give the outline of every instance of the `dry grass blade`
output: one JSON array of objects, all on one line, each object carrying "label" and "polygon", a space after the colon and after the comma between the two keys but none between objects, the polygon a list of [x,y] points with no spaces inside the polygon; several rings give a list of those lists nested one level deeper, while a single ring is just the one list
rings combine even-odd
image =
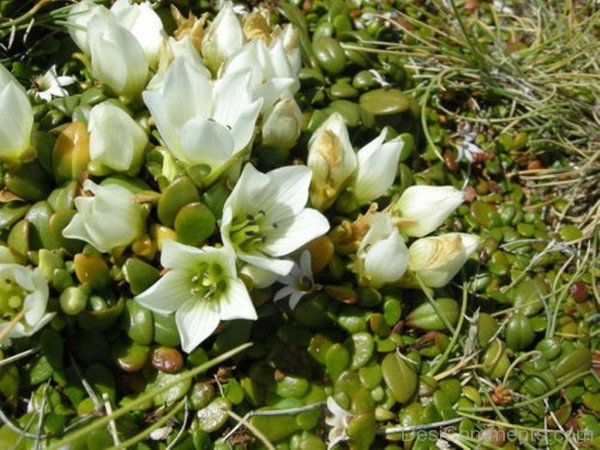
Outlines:
[{"label": "dry grass blade", "polygon": [[[539,1],[514,3],[512,8],[496,5],[480,11],[459,10],[454,1],[435,1],[420,7],[408,1],[399,6],[396,17],[382,16],[378,18],[398,30],[401,37],[398,43],[384,48],[370,48],[370,52],[383,52],[403,57],[418,84],[412,92],[421,99],[423,132],[429,145],[441,157],[440,149],[433,143],[425,116],[426,107],[435,110],[454,121],[472,123],[499,136],[503,133],[522,131],[529,135],[528,150],[522,154],[511,155],[515,159],[524,158],[557,161],[555,166],[531,170],[516,171],[512,174],[524,182],[529,194],[543,198],[546,205],[556,199],[567,199],[566,207],[552,211],[556,229],[565,224],[580,226],[586,240],[592,236],[600,218],[600,110],[600,43],[597,32],[600,22],[600,12],[591,1],[576,5],[567,0],[552,3]],[[450,91],[473,102],[476,108],[465,112],[463,107],[447,103],[439,96]],[[492,15],[491,22],[483,20],[483,14]]]}]

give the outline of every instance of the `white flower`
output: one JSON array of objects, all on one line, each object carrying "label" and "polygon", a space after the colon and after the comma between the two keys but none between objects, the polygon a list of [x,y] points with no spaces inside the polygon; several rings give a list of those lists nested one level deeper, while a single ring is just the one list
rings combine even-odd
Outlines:
[{"label": "white flower", "polygon": [[359,277],[359,282],[364,285],[368,285],[377,288],[385,284],[398,281],[406,271],[408,260],[407,248],[397,229],[393,226],[391,214],[381,212],[373,214],[369,224],[369,230],[362,239],[357,252],[357,270]]},{"label": "white flower", "polygon": [[393,207],[394,214],[398,216],[397,223],[404,235],[415,237],[422,237],[432,232],[440,226],[454,211],[464,200],[464,193],[450,186],[430,186],[418,185],[407,188]]},{"label": "white flower", "polygon": [[339,443],[346,441],[348,438],[347,429],[353,417],[350,413],[339,406],[332,397],[327,397],[327,407],[331,415],[325,418],[326,424],[331,427],[331,428],[328,434],[328,444],[327,449],[329,450]]},{"label": "white flower", "polygon": [[427,287],[438,288],[443,287],[450,282],[477,248],[479,241],[477,236],[464,233],[451,233],[443,235],[418,239],[408,249],[408,262],[409,268]]},{"label": "white flower", "polygon": [[[166,36],[160,17],[155,13],[148,1],[140,3],[133,3],[129,0],[117,0],[109,10],[103,6],[95,4],[94,1],[85,0],[75,4],[70,8],[67,20],[67,27],[72,39],[83,52],[89,55],[91,51],[88,28],[92,19],[97,16],[102,16],[109,19],[114,19],[116,23],[128,31],[142,49],[146,57],[147,64],[154,69],[158,64],[161,46]],[[128,40],[129,46],[132,40]],[[128,50],[123,48],[123,52]]]},{"label": "white flower", "polygon": [[204,35],[201,45],[202,54],[209,68],[216,73],[224,62],[239,49],[244,45],[244,37],[242,27],[230,1],[226,1]]},{"label": "white flower", "polygon": [[37,89],[35,96],[44,100],[47,102],[51,101],[53,97],[65,97],[69,94],[64,87],[75,83],[75,78],[68,76],[58,76],[56,70],[56,65],[53,65],[44,75],[39,77],[35,82]]},{"label": "white flower", "polygon": [[295,308],[303,296],[315,290],[315,286],[311,266],[311,258],[309,250],[305,250],[301,255],[299,264],[295,263],[291,271],[288,275],[278,278],[278,282],[286,285],[275,293],[273,300],[278,301],[289,296],[289,305],[291,309]]},{"label": "white flower", "polygon": [[279,101],[266,116],[262,128],[262,143],[265,145],[288,150],[295,145],[301,132],[302,113],[296,101],[292,98],[288,98]]},{"label": "white flower", "polygon": [[223,70],[223,77],[241,71],[250,70],[252,76],[250,85],[254,98],[263,98],[263,112],[269,109],[279,99],[292,97],[299,88],[299,83],[287,59],[281,40],[275,40],[269,48],[261,39],[255,39],[246,44],[237,52],[230,57]]},{"label": "white flower", "polygon": [[149,72],[148,62],[144,50],[132,33],[118,23],[112,14],[98,12],[93,15],[88,24],[88,42],[91,61],[92,75],[107,86],[117,95],[135,96],[141,92],[146,84]]},{"label": "white flower", "polygon": [[90,191],[95,195],[91,197],[80,196],[75,198],[75,205],[78,211],[69,224],[63,231],[63,237],[82,240],[89,243],[102,252],[108,252],[117,247],[128,245],[141,235],[144,230],[145,218],[141,207],[133,199],[133,193],[119,185],[98,185],[90,180],[85,180],[83,187],[84,191]]},{"label": "white flower", "polygon": [[14,324],[6,337],[9,343],[12,338],[30,336],[40,330],[54,317],[55,313],[46,313],[49,291],[48,286],[40,268],[33,269],[17,264],[7,263],[9,264],[0,264],[0,312],[5,321],[0,322],[0,333],[8,326],[11,319],[24,310],[25,312],[23,318]]},{"label": "white flower", "polygon": [[280,168],[264,174],[258,171],[250,164],[246,164],[240,178],[224,206],[221,228],[221,236],[225,245],[231,245],[240,259],[248,264],[282,276],[288,274],[292,269],[294,262],[280,258],[291,253],[306,243],[327,232],[330,226],[326,218],[316,210],[305,208],[311,176],[310,170],[303,166],[289,166]]},{"label": "white flower", "polygon": [[150,2],[146,1],[141,3],[136,3],[132,4],[130,0],[117,0],[110,9],[111,13],[116,17],[118,23],[126,29],[133,35],[144,50],[149,66],[155,69],[158,64],[161,46],[166,36],[160,17],[155,13]]},{"label": "white flower", "polygon": [[92,0],[83,0],[74,4],[69,10],[67,21],[67,28],[71,37],[75,43],[84,53],[89,54],[89,46],[87,40],[87,26],[91,18],[98,12],[100,8],[107,9],[97,4]]},{"label": "white flower", "polygon": [[189,353],[212,334],[221,320],[245,319],[256,320],[257,315],[244,283],[236,277],[235,254],[232,249],[226,246],[219,249],[207,246],[200,249],[178,243],[168,239],[163,244],[161,256],[161,265],[170,270],[153,285],[135,298],[137,302],[157,313],[164,314],[175,313],[176,324],[181,338],[182,348],[185,352]]},{"label": "white flower", "polygon": [[477,154],[483,153],[483,150],[475,143],[478,133],[478,129],[473,129],[469,123],[463,122],[458,124],[458,130],[457,135],[460,140],[458,145],[457,143],[457,149],[458,153],[456,159],[457,163],[458,162],[465,158],[471,163],[475,161]]},{"label": "white flower", "polygon": [[93,107],[89,113],[88,130],[90,134],[90,155],[91,159],[99,162],[117,172],[136,172],[140,167],[144,150],[148,142],[148,138],[142,127],[126,113],[123,109],[108,102],[104,102]]},{"label": "white flower", "polygon": [[326,210],[331,206],[354,172],[357,166],[357,159],[349,138],[348,131],[342,117],[339,113],[334,113],[314,132],[309,141],[307,165],[313,173],[310,189],[310,199],[313,206],[320,210]]},{"label": "white flower", "polygon": [[460,143],[457,148],[458,152],[456,159],[457,163],[458,162],[465,158],[470,162],[474,162],[477,157],[476,155],[483,153],[483,150],[477,145],[471,142],[465,140]]},{"label": "white flower", "polygon": [[33,125],[33,111],[25,90],[6,68],[0,64],[0,162],[17,163],[30,147],[31,132]]},{"label": "white flower", "polygon": [[359,150],[357,154],[358,165],[356,176],[351,186],[353,195],[357,203],[360,205],[366,204],[377,199],[386,193],[393,183],[396,175],[400,153],[404,144],[400,136],[384,144],[386,133],[384,129],[379,136]]},{"label": "white flower", "polygon": [[241,72],[219,79],[213,83],[184,59],[179,57],[170,65],[164,76],[164,81],[156,91],[144,91],[143,98],[155,121],[160,134],[166,146],[177,159],[189,165],[206,164],[216,171],[235,155],[248,146],[253,137],[255,124],[261,107],[261,100],[253,101],[249,91],[250,72]]}]

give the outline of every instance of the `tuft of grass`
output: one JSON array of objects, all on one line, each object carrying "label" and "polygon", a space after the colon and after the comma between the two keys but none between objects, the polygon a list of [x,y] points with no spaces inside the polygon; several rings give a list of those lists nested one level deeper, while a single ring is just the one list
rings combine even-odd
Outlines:
[{"label": "tuft of grass", "polygon": [[[423,131],[429,147],[442,160],[442,153],[429,130],[426,112],[433,110],[447,118],[447,122],[469,127],[498,137],[508,134],[524,133],[528,138],[526,147],[512,150],[510,155],[516,162],[525,161],[522,168],[517,165],[509,169],[508,177],[519,178],[530,194],[543,198],[546,204],[561,198],[561,207],[552,210],[556,228],[568,223],[579,226],[586,240],[592,236],[600,218],[600,41],[600,9],[595,1],[556,0],[552,1],[536,0],[528,2],[497,0],[489,3],[448,0],[433,0],[425,2],[404,1],[394,15],[380,15],[379,19],[399,31],[399,43],[362,42],[371,47],[366,51],[394,54],[405,59],[405,67],[411,71],[416,85],[411,92],[420,100]],[[528,167],[526,161],[537,161]]]}]

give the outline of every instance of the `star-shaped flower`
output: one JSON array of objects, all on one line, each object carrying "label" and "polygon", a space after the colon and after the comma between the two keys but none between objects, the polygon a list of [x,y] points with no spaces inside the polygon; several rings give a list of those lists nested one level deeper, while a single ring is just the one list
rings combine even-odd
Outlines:
[{"label": "star-shaped flower", "polygon": [[237,276],[235,262],[235,254],[230,247],[215,248],[208,246],[199,249],[170,240],[165,240],[161,255],[161,264],[168,269],[167,273],[153,285],[134,299],[138,302],[153,311],[162,314],[175,313],[176,324],[181,338],[182,349],[189,353],[212,334],[221,320],[245,319],[256,320],[257,315],[244,283]]}]

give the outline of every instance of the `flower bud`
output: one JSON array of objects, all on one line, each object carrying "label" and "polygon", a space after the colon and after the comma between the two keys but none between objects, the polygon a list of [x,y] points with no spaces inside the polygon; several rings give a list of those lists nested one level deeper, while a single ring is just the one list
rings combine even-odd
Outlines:
[{"label": "flower bud", "polygon": [[30,148],[30,141],[33,122],[33,113],[31,105],[23,87],[19,83],[4,67],[0,65],[0,162],[4,162],[17,164]]},{"label": "flower bud", "polygon": [[96,184],[90,180],[86,180],[83,186],[84,190],[94,193],[93,197],[82,196],[75,198],[75,204],[78,211],[69,224],[63,231],[63,236],[67,238],[83,240],[103,252],[108,252],[117,247],[128,245],[141,235],[144,230],[145,220],[142,207],[133,200],[133,193],[119,185],[110,185],[104,186]]},{"label": "flower bud", "polygon": [[262,110],[263,114],[269,111],[278,100],[293,97],[300,87],[297,77],[293,73],[287,60],[283,46],[280,41],[274,41],[269,48],[262,40],[255,39],[244,45],[241,49],[231,56],[223,67],[221,77],[250,70],[251,76],[250,88],[253,98],[259,98],[263,99]]},{"label": "flower bud", "polygon": [[309,142],[307,165],[312,170],[312,178],[310,188],[310,199],[313,206],[320,210],[326,210],[331,206],[354,171],[357,166],[357,159],[349,139],[348,131],[342,117],[339,113],[334,113],[315,131]]},{"label": "flower bud", "polygon": [[97,161],[117,172],[137,173],[141,164],[144,151],[149,139],[141,126],[137,123],[122,109],[108,102],[104,102],[93,107],[90,113],[88,128],[90,135],[90,155],[93,161]]},{"label": "flower bud", "polygon": [[212,22],[203,38],[201,46],[203,56],[209,68],[216,74],[223,62],[227,60],[232,54],[242,47],[244,40],[243,30],[239,20],[234,11],[231,2],[227,1]]},{"label": "flower bud", "polygon": [[110,9],[111,13],[116,17],[118,23],[132,34],[137,40],[143,49],[150,67],[155,69],[158,64],[160,50],[166,35],[160,18],[153,10],[151,4],[147,1],[133,5],[130,0],[117,0]]},{"label": "flower bud", "polygon": [[87,40],[87,26],[90,20],[99,9],[103,7],[95,3],[91,0],[85,0],[75,3],[69,10],[67,21],[68,25],[67,26],[69,34],[79,49],[89,55],[89,46]]},{"label": "flower bud", "polygon": [[88,27],[88,41],[91,58],[92,75],[111,89],[116,95],[135,96],[141,92],[146,84],[149,72],[146,57],[144,50],[132,33],[117,23],[116,19],[110,14],[95,14],[89,22]]},{"label": "flower bud", "polygon": [[450,233],[439,236],[429,237],[416,240],[410,247],[408,251],[408,264],[411,271],[428,287],[436,288],[445,287],[462,267],[475,250],[479,242],[479,238],[474,235],[463,233]]},{"label": "flower bud", "polygon": [[368,285],[377,288],[385,284],[397,281],[405,274],[408,258],[406,246],[397,229],[393,226],[391,215],[384,213],[376,213],[371,217],[369,230],[362,239],[357,254],[357,266],[359,277],[359,282],[364,285]]},{"label": "flower bud", "polygon": [[294,98],[288,98],[278,102],[267,115],[263,123],[262,136],[262,144],[283,149],[288,149],[294,146],[300,134],[301,128],[302,113]]},{"label": "flower bud", "polygon": [[403,146],[403,141],[398,137],[384,144],[386,133],[385,129],[380,135],[357,152],[358,165],[356,177],[351,187],[353,195],[358,205],[363,205],[375,200],[385,194],[394,182],[396,174],[400,152]]},{"label": "flower bud", "polygon": [[393,212],[395,216],[399,216],[396,224],[402,233],[408,236],[421,237],[426,235],[432,232],[440,226],[464,200],[464,196],[462,192],[457,190],[450,186],[423,186],[419,185],[410,187],[405,190],[400,198],[393,207]]}]

